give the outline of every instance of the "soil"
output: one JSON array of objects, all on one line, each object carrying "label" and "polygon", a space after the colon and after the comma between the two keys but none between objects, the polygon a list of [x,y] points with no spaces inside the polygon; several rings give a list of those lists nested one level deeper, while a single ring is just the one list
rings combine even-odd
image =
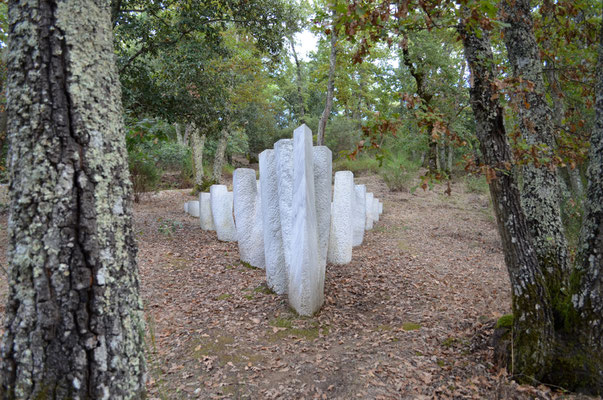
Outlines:
[{"label": "soil", "polygon": [[[510,312],[510,287],[488,194],[467,192],[464,184],[453,184],[451,196],[447,196],[443,185],[424,191],[390,193],[379,176],[362,176],[356,179],[383,201],[383,214],[373,230],[366,232],[363,244],[355,249],[352,263],[341,266],[327,265],[324,307],[312,318],[298,317],[288,306],[286,297],[273,294],[265,286],[264,272],[240,263],[236,243],[219,243],[214,232],[201,231],[198,220],[183,213],[183,203],[191,199],[190,190],[174,190],[145,195],[133,212],[139,247],[139,263],[147,323],[148,390],[150,399],[229,398],[254,399],[438,399],[442,398],[507,399],[557,398],[564,395],[548,388],[518,385],[509,379],[510,373],[493,365],[493,350],[490,340],[496,319]],[[6,266],[6,215],[0,217],[0,263]],[[1,295],[6,296],[6,281],[2,273]]]}]

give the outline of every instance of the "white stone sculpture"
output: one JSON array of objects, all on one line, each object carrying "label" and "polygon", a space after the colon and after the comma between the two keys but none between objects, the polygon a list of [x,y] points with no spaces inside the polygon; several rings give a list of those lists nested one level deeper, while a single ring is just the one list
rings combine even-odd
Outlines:
[{"label": "white stone sculpture", "polygon": [[203,230],[215,231],[215,228],[211,208],[211,197],[210,193],[204,192],[199,194],[199,200],[200,225]]},{"label": "white stone sculpture", "polygon": [[334,183],[333,204],[333,209],[331,219],[331,224],[328,253],[328,262],[335,264],[346,264],[351,262],[354,231],[354,202],[355,198],[354,177],[352,171],[338,171],[335,175]]},{"label": "white stone sculpture", "polygon": [[363,242],[364,235],[366,222],[366,185],[355,185],[355,198],[353,216],[354,225],[353,240],[353,246],[360,246]]},{"label": "white stone sculpture", "polygon": [[189,214],[194,217],[199,217],[199,201],[191,201],[190,200],[188,210],[189,208]]},{"label": "white stone sculpture", "polygon": [[289,271],[291,263],[291,239],[293,219],[293,212],[292,208],[293,200],[293,186],[294,182],[293,161],[293,139],[281,139],[275,143],[274,147],[275,155],[276,168],[280,219],[283,249],[285,260],[286,271]]},{"label": "white stone sculpture", "polygon": [[260,189],[263,225],[264,247],[267,286],[278,294],[284,294],[287,292],[288,280],[288,270],[285,261],[283,246],[283,239],[281,227],[278,184],[275,154],[275,150],[270,149],[262,152],[259,157],[260,183]]},{"label": "white stone sculpture", "polygon": [[210,188],[212,214],[214,223],[218,238],[221,241],[236,241],[236,230],[233,218],[233,193],[227,191],[227,187],[224,185],[212,185]]},{"label": "white stone sculpture", "polygon": [[382,214],[383,212],[383,204],[380,200],[379,205],[379,214]]},{"label": "white stone sculpture", "polygon": [[374,197],[373,193],[367,193],[366,196],[366,221],[365,230],[369,230],[373,229],[373,221],[374,221],[372,213],[373,213],[373,205],[372,207]]},{"label": "white stone sculpture", "polygon": [[[332,178],[332,152],[325,146],[314,146],[313,150],[314,180],[318,238],[319,256],[319,261],[322,269],[326,268],[331,220]],[[320,275],[324,278],[324,270]]]},{"label": "white stone sculpture", "polygon": [[320,277],[321,271],[318,252],[318,238],[315,196],[312,139],[311,131],[305,124],[294,131],[294,158],[293,215],[293,225],[291,239],[291,262],[289,274],[288,296],[290,305],[301,315],[310,316],[320,309],[324,300],[324,276]]},{"label": "white stone sculpture", "polygon": [[374,198],[373,203],[373,208],[372,213],[374,220],[374,221],[378,222],[379,220],[379,200],[376,198]]},{"label": "white stone sculpture", "polygon": [[233,178],[233,192],[234,214],[240,258],[242,261],[246,262],[255,267],[265,269],[265,264],[264,245],[263,228],[260,194],[258,190],[258,185],[256,181],[256,174],[255,170],[246,168],[239,168],[234,171]]},{"label": "white stone sculpture", "polygon": [[187,213],[188,215],[189,210],[188,212],[189,202],[185,202],[184,205],[184,209],[185,213]]}]

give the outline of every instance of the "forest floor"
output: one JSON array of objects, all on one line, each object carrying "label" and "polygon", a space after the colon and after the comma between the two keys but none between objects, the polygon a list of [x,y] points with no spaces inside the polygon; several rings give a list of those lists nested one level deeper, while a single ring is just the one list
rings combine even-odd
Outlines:
[{"label": "forest floor", "polygon": [[[544,387],[521,386],[509,380],[507,371],[494,367],[490,338],[496,319],[510,311],[510,287],[488,195],[468,192],[464,183],[453,184],[451,197],[444,194],[445,186],[426,191],[390,193],[379,176],[359,176],[355,183],[363,183],[384,202],[381,220],[365,235],[364,244],[354,249],[352,263],[342,266],[327,265],[324,306],[313,318],[297,317],[288,306],[286,297],[273,294],[265,286],[264,271],[241,264],[236,243],[219,243],[214,232],[201,231],[198,220],[183,213],[183,202],[193,199],[189,190],[175,190],[146,195],[133,212],[139,247],[139,262],[147,325],[148,390],[150,399],[227,398],[271,399],[443,399],[547,399],[565,396]],[[6,215],[0,217],[0,262],[5,265]],[[1,296],[6,294],[6,279],[2,273]]]}]

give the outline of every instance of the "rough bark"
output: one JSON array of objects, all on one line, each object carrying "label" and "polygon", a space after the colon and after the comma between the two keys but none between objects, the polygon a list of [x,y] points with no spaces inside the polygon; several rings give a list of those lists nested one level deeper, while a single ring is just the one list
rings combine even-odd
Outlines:
[{"label": "rough bark", "polygon": [[173,125],[175,130],[177,142],[178,144],[183,145],[185,144],[181,130],[181,125],[178,123],[176,121]]},{"label": "rough bark", "polygon": [[201,134],[193,122],[187,125],[187,129],[190,132],[188,136],[191,138],[193,161],[194,167],[195,181],[195,185],[199,187],[203,184],[204,175],[203,164],[203,153],[205,144],[206,136],[205,134]]},{"label": "rough bark", "polygon": [[220,183],[222,182],[222,170],[224,165],[225,157],[225,153],[229,136],[228,125],[222,129],[214,157],[213,168],[213,175],[212,177],[215,182]]},{"label": "rough bark", "polygon": [[[331,50],[329,60],[329,70],[327,86],[327,92],[325,108],[319,121],[316,145],[320,146],[324,145],[324,139],[326,126],[330,115],[333,102],[334,90],[334,85],[337,51],[337,37],[335,24],[332,25],[330,40]],[[333,19],[335,19],[335,10],[333,13]]]},{"label": "rough bark", "polygon": [[[531,145],[546,146],[549,150],[545,155],[550,156],[555,146],[555,139],[553,125],[551,118],[552,113],[546,101],[542,65],[533,29],[533,23],[529,0],[502,0],[502,12],[503,20],[507,25],[504,30],[504,39],[514,76],[519,83],[516,105],[519,112],[519,125],[521,133],[526,142]],[[532,163],[523,167],[522,204],[534,241],[535,249],[539,259],[546,272],[550,276],[547,280],[554,290],[558,290],[558,285],[564,285],[563,277],[567,275],[568,266],[567,247],[561,216],[559,200],[559,185],[557,172],[545,166],[538,166]]]},{"label": "rough bark", "polygon": [[602,19],[597,70],[597,77],[595,93],[596,99],[595,105],[596,119],[590,142],[589,166],[587,173],[588,180],[585,206],[584,221],[580,241],[579,254],[571,282],[576,286],[572,287],[572,304],[577,312],[569,322],[573,328],[571,334],[578,336],[578,341],[579,350],[573,349],[572,354],[577,356],[572,359],[574,368],[583,366],[585,370],[578,370],[575,378],[580,384],[591,387],[593,392],[597,394],[603,394],[603,21]]},{"label": "rough bark", "polygon": [[470,101],[476,120],[476,133],[479,141],[484,163],[496,173],[496,178],[490,181],[490,190],[512,288],[512,302],[514,319],[513,346],[514,363],[511,368],[514,374],[539,379],[546,371],[549,364],[554,342],[553,321],[550,300],[536,254],[527,220],[522,210],[520,195],[513,173],[510,169],[512,162],[512,154],[506,136],[502,109],[498,101],[498,94],[493,84],[494,80],[493,59],[488,33],[484,31],[469,30],[462,21],[459,29],[463,42],[466,56],[471,75]]},{"label": "rough bark", "polygon": [[305,111],[303,94],[302,87],[302,81],[301,66],[295,48],[293,37],[291,36],[289,40],[292,52],[296,66],[296,70],[297,80],[296,82],[298,98],[299,116],[299,123],[304,125],[305,121]]},{"label": "rough bark", "polygon": [[108,399],[139,398],[144,395],[143,316],[136,262],[136,247],[132,230],[131,191],[124,139],[119,82],[114,63],[109,3],[101,0],[80,0],[21,2],[9,2],[10,43],[8,53],[9,123],[10,141],[9,292],[2,349],[0,397],[21,399],[80,398]]}]

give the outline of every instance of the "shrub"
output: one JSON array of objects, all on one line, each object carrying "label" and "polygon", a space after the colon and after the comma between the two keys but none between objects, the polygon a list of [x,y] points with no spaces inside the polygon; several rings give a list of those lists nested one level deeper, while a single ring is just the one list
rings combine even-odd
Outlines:
[{"label": "shrub", "polygon": [[158,183],[161,177],[161,175],[154,163],[152,158],[142,151],[129,152],[128,160],[130,173],[133,186],[134,196],[135,202],[139,202],[141,193],[148,192],[156,189]]},{"label": "shrub", "polygon": [[397,155],[399,156],[386,159],[383,164],[380,170],[380,174],[391,191],[408,191],[412,182],[415,177],[420,166],[417,163],[410,161],[405,157],[401,155]]},{"label": "shrub", "polygon": [[379,162],[375,159],[368,156],[361,156],[355,159],[351,159],[346,156],[342,156],[336,160],[333,164],[333,171],[342,171],[347,170],[352,172],[357,175],[364,173],[375,173],[375,174],[379,172]]},{"label": "shrub", "polygon": [[469,193],[482,194],[487,194],[489,191],[489,187],[487,182],[485,176],[476,176],[468,175],[465,180],[466,188]]}]

